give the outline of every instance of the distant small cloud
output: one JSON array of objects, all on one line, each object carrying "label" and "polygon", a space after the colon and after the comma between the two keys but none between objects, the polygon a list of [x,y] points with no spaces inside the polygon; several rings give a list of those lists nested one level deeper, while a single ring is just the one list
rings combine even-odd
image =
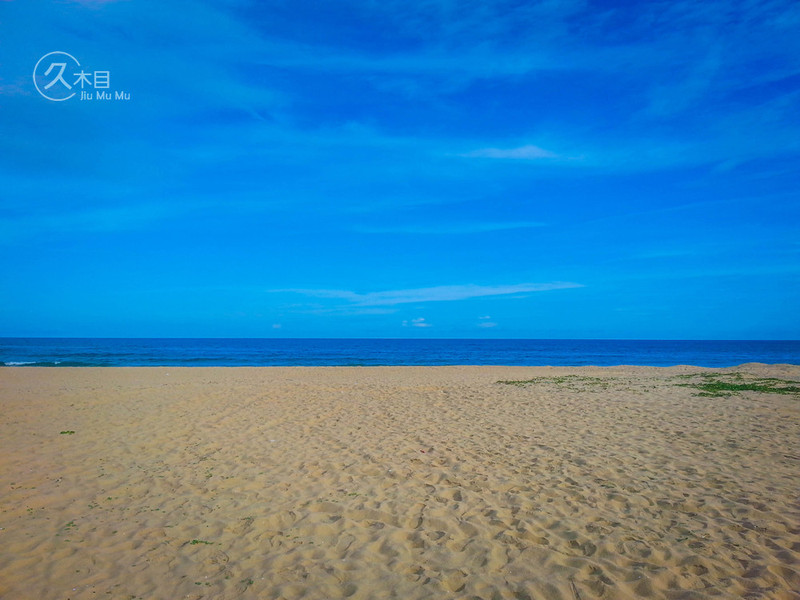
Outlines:
[{"label": "distant small cloud", "polygon": [[273,329],[281,329],[282,325],[278,323],[274,324],[272,326]]},{"label": "distant small cloud", "polygon": [[498,148],[485,148],[476,150],[459,155],[465,157],[505,159],[530,160],[552,158],[559,158],[558,154],[534,145],[526,145],[521,147],[504,149]]},{"label": "distant small cloud", "polygon": [[498,323],[490,321],[492,316],[487,315],[483,316],[479,316],[478,318],[480,322],[477,325],[478,327],[483,328],[489,328],[496,327]]},{"label": "distant small cloud", "polygon": [[409,320],[404,320],[401,324],[405,327],[411,326],[412,327],[431,327],[432,325],[426,322],[425,318],[417,318]]}]

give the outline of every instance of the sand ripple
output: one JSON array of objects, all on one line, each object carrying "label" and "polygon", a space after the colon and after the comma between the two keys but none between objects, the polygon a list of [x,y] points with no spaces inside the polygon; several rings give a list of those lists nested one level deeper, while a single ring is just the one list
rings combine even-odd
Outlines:
[{"label": "sand ripple", "polygon": [[[690,367],[664,369],[633,367],[572,369],[488,367],[386,368],[142,369],[0,369],[0,491],[0,597],[11,599],[296,599],[457,598],[461,599],[800,598],[800,397],[752,391],[709,397],[686,385],[705,371]],[[767,377],[800,380],[800,367],[745,365],[736,370],[746,382]],[[534,379],[534,383],[510,385],[497,381]]]}]

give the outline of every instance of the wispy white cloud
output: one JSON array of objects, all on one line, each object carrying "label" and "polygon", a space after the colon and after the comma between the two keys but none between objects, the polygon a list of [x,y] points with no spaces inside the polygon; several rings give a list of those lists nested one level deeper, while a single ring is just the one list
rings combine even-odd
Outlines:
[{"label": "wispy white cloud", "polygon": [[[455,10],[450,2],[436,0],[417,4],[386,2],[369,9],[398,39],[409,42],[402,51],[381,52],[357,50],[358,43],[344,48],[335,45],[297,44],[289,35],[269,37],[259,61],[284,68],[313,69],[364,77],[365,85],[408,97],[434,110],[445,106],[440,96],[480,81],[513,79],[522,82],[543,74],[582,78],[585,73],[601,74],[610,84],[625,82],[625,112],[606,121],[600,111],[584,110],[573,119],[555,122],[558,106],[548,107],[546,120],[538,122],[535,116],[520,128],[537,131],[547,128],[559,151],[536,145],[508,146],[508,138],[484,139],[471,151],[450,150],[448,156],[534,162],[545,165],[564,164],[611,171],[637,171],[747,159],[797,151],[796,98],[774,108],[747,101],[747,86],[760,77],[793,77],[796,73],[796,38],[789,34],[800,13],[791,1],[743,2],[732,9],[726,1],[657,3],[593,10],[582,1],[523,3],[512,6],[495,2],[475,3]],[[414,135],[415,147],[453,147],[459,142]],[[780,98],[788,93],[778,85],[771,92]],[[521,39],[514,34],[523,30],[528,34]],[[674,119],[688,119],[685,127]]]},{"label": "wispy white cloud", "polygon": [[400,304],[464,300],[469,298],[486,297],[557,290],[584,287],[580,284],[571,282],[551,282],[549,283],[527,283],[507,285],[485,286],[469,284],[465,285],[439,286],[434,287],[361,293],[346,290],[324,289],[286,289],[270,290],[274,292],[296,293],[314,297],[342,300],[356,306],[388,306]]},{"label": "wispy white cloud", "polygon": [[391,227],[357,227],[356,231],[363,233],[369,233],[382,234],[391,233],[443,235],[454,234],[468,234],[541,227],[545,226],[545,223],[529,221],[513,222],[455,223],[441,223],[433,225],[410,225]]},{"label": "wispy white cloud", "polygon": [[[327,72],[367,73],[377,80],[373,85],[391,84],[393,90],[429,94],[431,90],[455,89],[474,79],[523,74],[531,70],[565,67],[573,60],[563,48],[558,51],[558,41],[569,34],[567,20],[583,9],[583,0],[570,0],[563,2],[520,3],[515,6],[505,2],[484,2],[461,4],[438,0],[414,3],[386,0],[380,3],[351,3],[348,7],[348,19],[355,23],[362,19],[378,23],[404,51],[382,51],[371,46],[361,47],[358,41],[345,45],[336,42],[338,35],[326,41],[324,28],[313,37],[298,44],[291,31],[274,33],[265,40],[265,50],[257,58],[263,63],[284,68],[300,68]],[[521,40],[517,35],[521,30],[527,33]],[[517,43],[512,45],[507,42],[512,35]]]},{"label": "wispy white cloud", "polygon": [[90,7],[99,7],[106,4],[110,4],[114,2],[118,2],[123,0],[69,0],[69,2]]},{"label": "wispy white cloud", "polygon": [[393,314],[399,311],[394,308],[372,307],[349,304],[345,305],[329,306],[324,307],[318,304],[311,306],[300,304],[295,304],[291,306],[286,306],[287,310],[301,314],[324,315],[329,315],[342,317],[382,315]]},{"label": "wispy white cloud", "polygon": [[666,259],[687,257],[696,255],[698,251],[691,249],[682,249],[676,248],[674,249],[657,249],[639,253],[633,256],[633,258],[648,260],[649,259]]},{"label": "wispy white cloud", "polygon": [[145,227],[155,222],[175,217],[190,211],[185,207],[163,204],[140,204],[120,207],[102,207],[78,211],[47,214],[25,214],[0,218],[0,242],[9,242],[21,239],[46,235],[83,233],[88,234],[133,230]]},{"label": "wispy white cloud", "polygon": [[464,157],[503,159],[530,160],[535,160],[553,158],[558,158],[561,156],[553,152],[534,145],[526,145],[521,147],[501,149],[503,148],[484,148],[471,151],[460,155]]}]

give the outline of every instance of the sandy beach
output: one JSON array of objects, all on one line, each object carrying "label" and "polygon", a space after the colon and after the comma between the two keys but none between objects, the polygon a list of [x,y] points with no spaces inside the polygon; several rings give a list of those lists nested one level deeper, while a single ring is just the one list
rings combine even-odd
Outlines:
[{"label": "sandy beach", "polygon": [[800,598],[800,394],[779,392],[800,384],[800,366],[752,364],[730,369],[628,367],[122,368],[0,368],[0,597],[5,600],[126,599],[483,599]]}]

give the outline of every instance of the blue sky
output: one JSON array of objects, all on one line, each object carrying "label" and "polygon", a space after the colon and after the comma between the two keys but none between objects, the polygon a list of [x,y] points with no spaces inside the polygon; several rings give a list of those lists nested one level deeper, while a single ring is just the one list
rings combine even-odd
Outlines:
[{"label": "blue sky", "polygon": [[[389,337],[796,339],[800,336],[800,7],[797,2],[607,2],[297,1],[71,1],[0,0],[0,336]],[[130,100],[47,100],[36,89],[32,71],[41,57],[52,51],[68,52],[89,72],[109,72],[109,89],[130,94]]]}]

